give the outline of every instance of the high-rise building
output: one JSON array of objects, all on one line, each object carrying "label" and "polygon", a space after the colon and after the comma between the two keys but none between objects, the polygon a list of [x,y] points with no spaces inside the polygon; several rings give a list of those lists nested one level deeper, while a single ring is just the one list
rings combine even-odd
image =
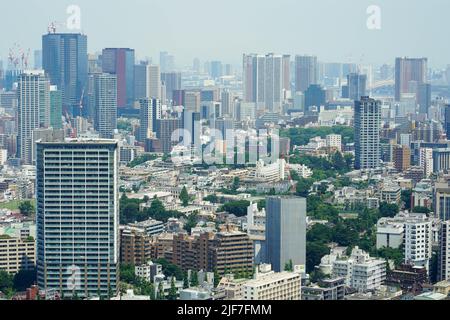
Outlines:
[{"label": "high-rise building", "polygon": [[212,79],[217,79],[223,76],[223,66],[221,61],[211,61],[210,66],[210,75]]},{"label": "high-rise building", "polygon": [[289,92],[292,90],[291,87],[291,56],[289,55],[283,55],[282,60],[282,72],[283,76],[282,83],[282,87],[285,92],[285,96],[287,96],[287,92]]},{"label": "high-rise building", "polygon": [[148,65],[147,68],[147,96],[145,97],[152,98],[161,99],[161,77],[160,66],[156,65]]},{"label": "high-rise building", "polygon": [[[172,118],[168,119],[156,119],[156,134],[161,144],[161,152],[165,154],[170,154],[174,146],[178,144],[179,140],[172,135],[177,132],[178,129],[180,129],[180,119],[176,118]],[[173,142],[172,138],[174,138]]]},{"label": "high-rise building", "polygon": [[38,284],[43,290],[54,289],[68,297],[108,296],[116,293],[118,284],[119,241],[118,182],[118,145],[116,140],[72,140],[61,143],[37,143],[37,180],[36,184],[37,204],[37,254]]},{"label": "high-rise building", "polygon": [[292,261],[293,265],[305,265],[306,261],[306,199],[302,198],[288,197],[267,197],[266,214],[266,262],[272,265],[274,271],[279,272],[283,270],[286,264]]},{"label": "high-rise building", "polygon": [[87,35],[77,34],[50,33],[42,36],[42,67],[49,76],[51,84],[57,86],[62,92],[63,107],[77,116],[80,112],[80,102],[86,97],[83,93],[87,91],[88,69],[87,40]]},{"label": "high-rise building", "polygon": [[33,143],[32,138],[33,130],[43,127],[48,127],[50,120],[50,81],[43,71],[27,71],[19,76],[17,93],[18,99],[18,109],[17,113],[18,119],[18,145],[19,155],[23,164],[32,164],[32,155]]},{"label": "high-rise building", "polygon": [[314,84],[318,84],[318,64],[316,56],[303,56],[297,55],[295,58],[295,90],[298,91],[304,92],[308,89],[310,85]]},{"label": "high-rise building", "polygon": [[185,110],[191,111],[194,112],[200,112],[201,104],[201,92],[197,91],[184,91],[183,96],[183,103]]},{"label": "high-rise building", "polygon": [[117,127],[117,78],[115,75],[107,74],[98,74],[94,76],[94,102],[96,113],[95,128],[102,138],[112,138]]},{"label": "high-rise building", "polygon": [[255,102],[258,108],[264,107],[265,97],[265,56],[263,55],[252,54],[248,55],[244,54],[243,59],[243,76],[244,98],[244,102]]},{"label": "high-rise building", "polygon": [[42,50],[34,50],[34,69],[38,70],[42,69]]},{"label": "high-rise building", "polygon": [[50,126],[55,129],[62,129],[62,92],[56,88],[58,87],[56,86],[50,86]]},{"label": "high-rise building", "polygon": [[283,100],[283,56],[277,55],[271,53],[271,54],[266,55],[265,59],[266,63],[265,68],[265,108],[271,112],[280,113]]},{"label": "high-rise building", "polygon": [[431,93],[432,87],[431,89],[431,84],[425,83],[426,84],[422,84],[418,85],[417,92],[417,103],[419,106],[419,113],[421,114],[428,115],[428,109],[430,108],[431,104]]},{"label": "high-rise building", "polygon": [[200,125],[201,117],[200,112],[195,112],[187,110],[183,110],[183,134],[184,132],[183,140],[183,145],[187,147],[194,145],[201,145],[200,139],[201,133]]},{"label": "high-rise building", "polygon": [[439,242],[438,265],[438,273],[437,280],[439,281],[450,280],[450,221],[443,221],[440,228],[439,235]]},{"label": "high-rise building", "polygon": [[396,145],[393,149],[393,158],[394,166],[398,172],[402,172],[410,168],[411,166],[411,151],[409,147],[404,146],[400,145]]},{"label": "high-rise building", "polygon": [[[168,73],[162,73],[161,76],[161,80],[165,87],[166,96],[168,99],[172,99],[174,90],[180,90],[181,88],[181,73],[177,72],[170,72]],[[163,103],[165,102],[164,100]]]},{"label": "high-rise building", "polygon": [[380,163],[380,157],[381,153],[380,144],[381,116],[381,102],[367,97],[362,97],[361,100],[355,101],[355,151],[355,169],[374,169],[379,167]]},{"label": "high-rise building", "polygon": [[124,48],[107,48],[102,51],[102,72],[116,75],[117,79],[117,106],[120,108],[133,106],[134,100],[134,77],[135,57],[135,53],[134,49]]},{"label": "high-rise building", "polygon": [[348,98],[355,101],[361,99],[361,97],[366,96],[366,89],[367,75],[363,74],[352,73],[348,75],[347,76],[348,94]]},{"label": "high-rise building", "polygon": [[289,56],[278,55],[271,53],[264,56],[255,54],[244,55],[243,62],[244,102],[247,103],[251,102],[256,103],[258,109],[264,109],[273,112],[280,113],[285,94],[284,93],[289,85],[286,78],[289,78]]},{"label": "high-rise building", "polygon": [[326,90],[323,89],[321,85],[315,84],[311,84],[305,92],[304,96],[305,98],[305,111],[309,111],[309,108],[314,106],[319,108],[320,107],[325,105],[326,101]]},{"label": "high-rise building", "polygon": [[450,220],[450,186],[448,181],[437,181],[434,186],[433,206],[434,210],[435,217],[441,219],[442,221],[446,221]]},{"label": "high-rise building", "polygon": [[411,92],[410,88],[415,88],[419,85],[425,84],[427,80],[427,58],[396,58],[395,69],[395,100],[400,101],[403,94],[408,93],[413,93],[417,94],[417,91]]},{"label": "high-rise building", "polygon": [[147,69],[148,63],[146,62],[142,62],[140,63],[135,65],[134,68],[134,97],[137,101],[141,99],[147,98]]},{"label": "high-rise building", "polygon": [[450,105],[446,105],[445,107],[444,124],[444,130],[446,133],[448,139],[450,136]]},{"label": "high-rise building", "polygon": [[160,64],[161,72],[164,73],[170,72],[174,71],[175,67],[175,59],[173,55],[171,55],[167,52],[160,52]]},{"label": "high-rise building", "polygon": [[160,100],[156,99],[150,99],[146,98],[139,100],[140,106],[140,141],[145,142],[145,139],[150,138],[154,138],[156,130],[157,119],[161,119],[161,104]]}]

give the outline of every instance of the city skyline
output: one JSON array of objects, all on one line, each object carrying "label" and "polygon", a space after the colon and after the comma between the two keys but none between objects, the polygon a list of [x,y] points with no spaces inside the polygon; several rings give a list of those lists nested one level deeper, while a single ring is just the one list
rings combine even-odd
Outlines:
[{"label": "city skyline", "polygon": [[[135,48],[137,59],[152,57],[154,62],[159,62],[159,51],[167,51],[174,55],[179,67],[192,66],[193,59],[197,57],[204,61],[219,60],[240,66],[243,52],[275,52],[281,54],[296,54],[317,55],[320,61],[331,62],[349,62],[365,64],[394,64],[394,59],[401,56],[428,57],[430,68],[444,67],[448,64],[446,54],[450,49],[450,45],[428,35],[439,34],[442,20],[450,8],[450,4],[439,0],[431,0],[427,4],[412,6],[406,0],[394,1],[379,0],[376,4],[380,9],[380,30],[370,30],[366,24],[371,15],[366,9],[372,5],[371,1],[346,0],[338,4],[330,0],[311,2],[288,0],[265,3],[250,1],[239,4],[234,0],[225,4],[215,4],[213,8],[208,0],[196,0],[188,4],[174,0],[145,2],[140,0],[132,0],[125,3],[108,3],[108,19],[102,19],[102,23],[98,22],[100,12],[106,4],[104,0],[93,3],[83,0],[76,1],[29,1],[27,10],[21,10],[16,3],[9,4],[6,13],[20,10],[24,20],[33,22],[34,28],[27,31],[27,25],[14,24],[14,15],[6,14],[3,18],[5,25],[16,25],[16,32],[6,33],[0,46],[0,56],[6,65],[9,48],[17,44],[24,48],[34,50],[40,49],[40,39],[52,22],[56,22],[57,32],[81,32],[89,36],[88,52],[95,53],[109,47]],[[70,15],[66,13],[68,5],[78,5],[81,10],[81,30],[68,30],[62,26]],[[145,15],[155,12],[152,26],[142,26]],[[426,15],[435,17],[424,25],[410,23],[410,21],[422,21]],[[199,8],[209,8],[218,14],[204,15]],[[132,17],[125,20],[120,16],[123,12]],[[46,13],[35,15],[44,8]],[[272,13],[281,11],[275,18]],[[316,39],[328,39],[323,42]]]}]

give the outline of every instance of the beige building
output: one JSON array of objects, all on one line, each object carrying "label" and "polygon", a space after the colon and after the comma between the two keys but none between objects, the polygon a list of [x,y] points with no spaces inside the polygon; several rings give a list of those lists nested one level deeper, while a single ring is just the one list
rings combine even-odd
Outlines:
[{"label": "beige building", "polygon": [[243,296],[244,300],[301,300],[301,276],[299,273],[291,272],[284,272],[276,273],[272,271],[270,265],[260,265],[259,272],[255,275],[255,279],[249,281],[243,284]]},{"label": "beige building", "polygon": [[0,236],[0,270],[3,270],[9,273],[16,273],[21,270],[30,270],[34,269],[36,262],[36,247],[34,238],[29,240],[6,236],[8,235]]}]

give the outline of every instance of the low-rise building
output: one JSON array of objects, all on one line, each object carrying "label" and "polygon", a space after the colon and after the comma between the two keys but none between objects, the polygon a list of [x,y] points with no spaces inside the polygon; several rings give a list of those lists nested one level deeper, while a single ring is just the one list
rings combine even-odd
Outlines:
[{"label": "low-rise building", "polygon": [[345,296],[345,278],[325,279],[314,285],[302,287],[302,295],[301,293],[302,300],[344,300]]},{"label": "low-rise building", "polygon": [[27,238],[23,239],[18,237],[11,237],[7,235],[2,235],[4,236],[0,236],[0,269],[9,273],[16,273],[22,270],[32,270],[35,268],[36,260],[36,244],[34,238]]},{"label": "low-rise building", "polygon": [[374,258],[367,253],[357,247],[352,250],[350,257],[342,257],[334,262],[332,274],[333,277],[344,277],[346,280],[346,285],[359,291],[362,292],[372,291],[377,289],[382,285],[386,278],[386,260]]},{"label": "low-rise building", "polygon": [[277,273],[272,271],[270,265],[260,265],[259,270],[255,275],[254,279],[250,280],[243,284],[243,290],[244,300],[300,300],[301,296],[301,276],[299,273],[291,272],[281,272]]}]

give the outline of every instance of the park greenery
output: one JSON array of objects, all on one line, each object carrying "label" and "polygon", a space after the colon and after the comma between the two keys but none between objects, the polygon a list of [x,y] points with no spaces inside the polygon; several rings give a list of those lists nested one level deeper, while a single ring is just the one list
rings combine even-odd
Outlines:
[{"label": "park greenery", "polygon": [[137,222],[141,222],[147,220],[151,218],[165,223],[171,218],[179,218],[183,215],[178,211],[166,210],[163,204],[160,199],[155,198],[151,200],[150,206],[145,207],[141,209],[141,204],[150,202],[150,199],[146,198],[142,199],[129,199],[124,192],[120,199],[120,223],[125,224]]},{"label": "park greenery", "polygon": [[344,144],[353,143],[354,141],[354,128],[345,126],[334,126],[330,127],[325,127],[303,128],[295,128],[285,129],[280,132],[280,137],[287,137],[291,139],[291,144],[300,146],[308,144],[311,138],[318,137],[324,138],[330,134],[338,134],[342,136],[342,141]]}]

